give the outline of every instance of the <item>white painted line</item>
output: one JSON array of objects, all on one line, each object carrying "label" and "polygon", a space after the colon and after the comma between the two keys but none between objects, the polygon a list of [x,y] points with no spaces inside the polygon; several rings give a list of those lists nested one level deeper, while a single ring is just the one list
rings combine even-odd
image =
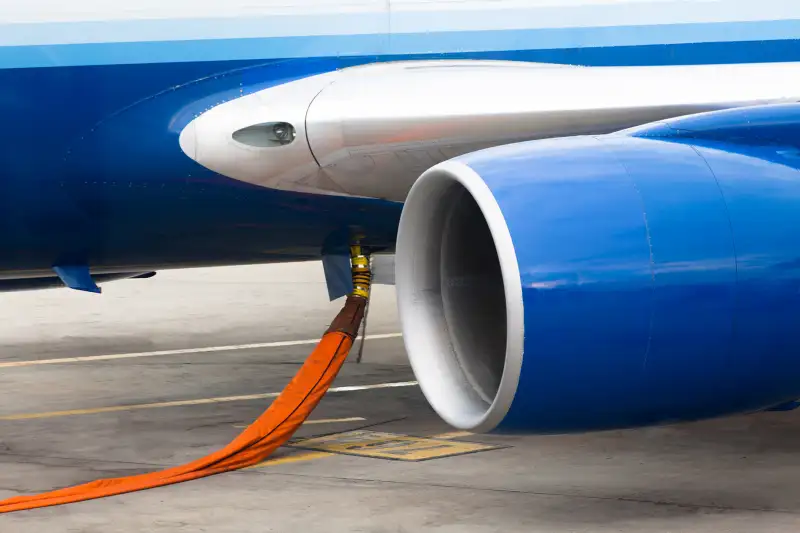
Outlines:
[{"label": "white painted line", "polygon": [[345,392],[376,389],[402,387],[414,386],[418,385],[418,381],[408,381],[404,382],[395,382],[371,385],[357,386],[348,386],[334,387],[330,388],[328,392]]},{"label": "white painted line", "polygon": [[[220,397],[153,403],[103,407],[38,413],[30,413],[0,416],[0,421],[26,420],[70,416],[117,412],[159,408],[200,405],[274,398],[280,395],[280,392],[267,393],[239,396]],[[378,389],[415,386],[419,383],[415,381],[395,382],[353,386],[331,387],[327,393],[335,393]]]},{"label": "white painted line", "polygon": [[[328,424],[353,422],[366,421],[366,418],[362,417],[346,417],[348,418],[326,419],[318,419],[306,420],[302,425]],[[239,429],[243,429],[249,427],[249,425],[243,424],[234,424],[233,427]]]},{"label": "white painted line", "polygon": [[[127,353],[103,355],[35,360],[17,361],[0,363],[0,368],[9,368],[56,364],[74,363],[109,360],[142,358],[213,352],[233,351],[263,348],[270,348],[305,345],[316,345],[321,339],[306,339],[302,340],[222,346],[185,349],[167,350],[133,353]],[[368,335],[365,340],[376,340],[402,337],[402,333]]]}]

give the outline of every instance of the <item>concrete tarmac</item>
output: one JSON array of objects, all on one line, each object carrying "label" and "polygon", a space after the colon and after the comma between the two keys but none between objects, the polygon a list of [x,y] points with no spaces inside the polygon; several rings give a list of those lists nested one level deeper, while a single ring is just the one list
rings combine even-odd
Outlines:
[{"label": "concrete tarmac", "polygon": [[[364,361],[358,365],[352,356],[334,386],[354,388],[329,394],[295,438],[295,447],[282,447],[271,460],[255,468],[143,492],[62,507],[0,515],[1,533],[280,532],[598,532],[794,532],[800,529],[800,414],[774,413],[658,428],[571,436],[525,437],[470,435],[454,431],[439,420],[414,384],[399,335],[393,289],[377,286],[372,305]],[[328,302],[319,263],[162,272],[150,279],[106,283],[102,297],[63,290],[0,294],[0,498],[57,488],[98,478],[133,474],[180,464],[223,446],[256,417],[290,378],[338,310],[341,302]],[[385,432],[397,436],[369,449],[385,451],[392,459],[364,456],[367,446],[348,446],[346,455],[312,447],[302,439],[356,430],[359,439],[387,439]],[[476,452],[408,462],[413,448]],[[500,447],[480,452],[457,443],[482,443]],[[409,445],[408,436],[439,439]]]}]

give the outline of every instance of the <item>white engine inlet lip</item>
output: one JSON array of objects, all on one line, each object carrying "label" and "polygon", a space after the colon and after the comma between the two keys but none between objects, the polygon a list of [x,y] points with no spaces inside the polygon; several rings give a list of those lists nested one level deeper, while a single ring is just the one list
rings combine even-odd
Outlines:
[{"label": "white engine inlet lip", "polygon": [[[412,368],[424,394],[435,411],[448,423],[456,428],[478,432],[487,432],[496,428],[508,413],[517,389],[522,366],[524,342],[524,311],[520,274],[513,242],[503,214],[493,194],[481,177],[472,168],[461,162],[451,160],[439,164],[424,172],[410,190],[400,219],[396,249],[396,274],[398,309],[401,317],[404,342]],[[431,305],[431,289],[426,289],[425,280],[431,281],[430,267],[425,265],[421,258],[437,251],[418,247],[427,240],[428,225],[438,197],[435,193],[442,180],[455,182],[463,186],[473,198],[484,216],[494,242],[502,274],[506,304],[506,344],[504,368],[497,392],[489,408],[474,402],[464,390],[465,383],[457,378],[461,372],[453,370],[452,346],[445,326],[441,306]]]}]

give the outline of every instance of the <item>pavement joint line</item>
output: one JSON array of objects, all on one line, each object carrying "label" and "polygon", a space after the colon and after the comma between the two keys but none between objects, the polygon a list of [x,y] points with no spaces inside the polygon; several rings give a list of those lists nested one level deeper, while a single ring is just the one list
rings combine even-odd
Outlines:
[{"label": "pavement joint line", "polygon": [[[243,469],[248,470],[301,462],[306,462],[329,457],[342,456],[342,454],[329,452],[315,451],[300,451],[300,452],[284,457],[268,459],[261,463]],[[431,439],[448,440],[473,435],[473,433],[465,431],[453,431],[427,437],[425,437]]]},{"label": "pavement joint line", "polygon": [[[183,355],[202,353],[249,350],[251,349],[285,347],[291,346],[312,345],[319,343],[319,339],[302,339],[304,340],[286,341],[208,347],[129,353],[110,354],[104,355],[60,358],[4,362],[0,363],[0,368],[14,368],[58,364],[76,363],[153,357]],[[375,340],[397,338],[402,337],[402,333],[389,333],[385,334],[375,334],[366,336],[365,340]]]},{"label": "pavement joint line", "polygon": [[[15,421],[51,418],[106,413],[173,407],[213,404],[274,398],[280,395],[280,392],[237,396],[219,397],[189,400],[183,400],[164,402],[81,409],[35,413],[28,413],[0,416],[0,421]],[[418,385],[418,381],[405,381],[403,382],[391,382],[367,385],[362,385],[331,387],[327,393],[337,393],[390,388],[409,387]]]},{"label": "pavement joint line", "polygon": [[295,472],[276,472],[268,475],[296,478],[334,480],[348,482],[369,482],[378,484],[416,486],[427,488],[431,487],[460,490],[548,497],[583,500],[591,500],[678,507],[692,510],[705,509],[724,511],[746,511],[795,515],[799,514],[796,510],[766,507],[760,507],[730,506],[700,503],[696,504],[654,498],[653,499],[618,496],[607,496],[578,493],[541,491],[521,489],[431,482],[413,481],[398,479],[382,479],[370,477],[320,475]]}]

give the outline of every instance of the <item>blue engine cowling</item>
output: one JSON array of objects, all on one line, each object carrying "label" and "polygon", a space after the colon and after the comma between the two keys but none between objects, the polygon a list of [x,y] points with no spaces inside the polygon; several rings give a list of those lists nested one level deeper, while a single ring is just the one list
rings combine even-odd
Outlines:
[{"label": "blue engine cowling", "polygon": [[484,150],[434,166],[417,181],[407,198],[398,233],[396,275],[399,307],[407,351],[423,392],[435,410],[450,424],[467,430],[542,433],[579,432],[693,420],[760,410],[800,397],[800,105],[783,105],[715,112],[662,122],[610,135],[533,141]]}]

